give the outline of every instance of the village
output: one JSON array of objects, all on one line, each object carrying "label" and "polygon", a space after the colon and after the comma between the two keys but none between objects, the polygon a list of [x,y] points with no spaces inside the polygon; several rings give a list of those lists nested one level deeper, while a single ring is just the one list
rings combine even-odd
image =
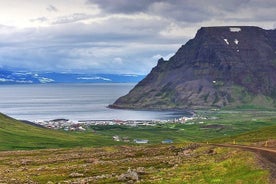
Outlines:
[{"label": "village", "polygon": [[142,126],[155,126],[159,124],[172,123],[185,123],[190,120],[194,119],[194,117],[179,117],[181,118],[177,118],[170,120],[83,120],[75,121],[67,119],[63,119],[43,120],[37,120],[32,123],[36,124],[36,125],[51,129],[69,131],[86,131],[89,126],[94,125],[110,126],[115,125],[129,126],[133,127]]},{"label": "village", "polygon": [[[88,131],[90,126],[129,126],[133,127],[144,126],[155,126],[168,123],[173,124],[184,124],[191,125],[195,123],[191,120],[198,119],[204,119],[206,118],[196,116],[193,116],[189,117],[182,117],[169,120],[84,120],[74,121],[67,119],[59,119],[47,120],[33,121],[36,125],[51,129],[67,131]],[[137,139],[131,140],[127,137],[122,137],[118,135],[113,135],[112,139],[117,142],[132,142],[138,144],[148,144],[150,140],[144,139]],[[166,139],[161,141],[162,144],[169,144],[173,143],[173,140],[169,139]],[[205,122],[200,121],[199,124],[203,124]]]}]

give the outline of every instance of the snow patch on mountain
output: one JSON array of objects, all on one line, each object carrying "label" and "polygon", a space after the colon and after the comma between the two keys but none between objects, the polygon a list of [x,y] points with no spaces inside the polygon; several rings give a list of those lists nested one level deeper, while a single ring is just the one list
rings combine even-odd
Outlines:
[{"label": "snow patch on mountain", "polygon": [[230,32],[240,32],[241,30],[241,28],[237,27],[231,27],[229,28]]}]

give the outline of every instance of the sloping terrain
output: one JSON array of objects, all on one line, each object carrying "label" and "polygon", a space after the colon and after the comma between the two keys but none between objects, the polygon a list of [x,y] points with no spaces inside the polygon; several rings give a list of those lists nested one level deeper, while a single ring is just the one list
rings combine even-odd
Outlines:
[{"label": "sloping terrain", "polygon": [[[64,148],[62,149],[49,149],[26,151],[0,151],[0,183],[118,183],[217,183],[257,183],[264,184],[275,180],[273,167],[276,163],[272,163],[268,154],[255,154],[239,148],[225,148],[214,145],[207,145],[205,141],[209,139],[209,143],[232,143],[234,139],[237,144],[253,145],[259,147],[264,147],[268,139],[268,149],[275,149],[276,126],[270,126],[275,123],[274,112],[241,112],[212,112],[208,117],[216,116],[218,119],[203,120],[208,122],[192,125],[170,124],[161,126],[137,129],[128,131],[124,126],[122,131],[116,126],[112,128],[101,126],[103,132],[94,133],[90,132],[72,132],[68,133],[32,126],[0,114],[0,150],[21,150],[49,148]],[[156,137],[155,144],[143,146],[130,146],[129,143],[114,142],[111,138],[114,132],[124,135],[143,136]],[[177,132],[178,136],[182,143],[177,143],[165,145],[158,144],[160,138],[168,136],[167,132]],[[252,131],[238,135],[226,136],[237,128],[242,132]],[[205,143],[184,143],[188,139],[198,139]],[[93,146],[102,146],[104,145],[115,145],[111,147],[87,148]],[[158,133],[166,135],[157,137]],[[238,120],[230,117],[236,117],[238,113]],[[119,146],[115,144],[128,144]],[[217,139],[210,140],[213,136]],[[259,116],[259,120],[254,119]],[[203,121],[199,119],[193,121]],[[222,123],[219,127],[218,122]],[[268,126],[263,128],[259,126]]]},{"label": "sloping terrain", "polygon": [[[275,124],[276,120],[274,111],[218,111],[204,112],[197,111],[198,117],[183,124],[177,123],[163,123],[152,126],[139,126],[137,127],[118,125],[109,126],[105,125],[99,125],[87,127],[87,131],[81,132],[70,132],[54,130],[33,126],[0,114],[0,150],[21,150],[36,149],[59,148],[86,147],[93,147],[113,145],[126,145],[133,144],[133,139],[148,139],[150,144],[159,144],[162,140],[171,139],[174,143],[193,142],[204,142],[209,141],[230,143],[235,139],[238,143],[247,144],[253,142],[258,142],[270,139],[276,139],[276,135]],[[116,135],[121,138],[125,138],[130,142],[118,141],[113,141],[112,137]],[[270,127],[268,128],[260,129],[264,127]],[[246,133],[252,131],[254,132],[248,133]]]},{"label": "sloping terrain", "polygon": [[97,146],[105,144],[110,145],[116,144],[112,140],[107,138],[108,137],[100,136],[96,135],[90,132],[84,133],[75,133],[71,132],[69,133],[43,128],[38,127],[27,124],[21,122],[4,115],[0,113],[0,150],[16,150],[23,149],[21,150],[36,149],[55,148],[66,147],[91,146]]},{"label": "sloping terrain", "polygon": [[222,183],[226,184],[239,183],[249,183],[264,184],[268,183],[269,171],[261,169],[256,160],[254,154],[237,149],[227,148],[217,148],[213,146],[203,146],[196,144],[182,144],[180,145],[131,146],[93,148],[62,150],[27,151],[13,152],[0,152],[0,167],[1,183],[99,183],[182,183]]},{"label": "sloping terrain", "polygon": [[199,29],[194,39],[190,40],[177,51],[176,54],[167,61],[162,58],[159,60],[157,66],[148,74],[146,78],[136,85],[127,95],[120,98],[110,107],[115,108],[146,109],[190,109],[213,108],[229,107],[268,108],[275,108],[276,102],[276,30],[265,30],[258,27],[245,26],[237,27],[204,27]]}]

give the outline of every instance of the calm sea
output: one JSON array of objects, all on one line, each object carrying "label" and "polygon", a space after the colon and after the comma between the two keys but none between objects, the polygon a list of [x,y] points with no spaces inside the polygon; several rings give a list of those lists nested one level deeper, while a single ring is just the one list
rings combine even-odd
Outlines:
[{"label": "calm sea", "polygon": [[111,104],[119,97],[126,94],[133,88],[135,84],[44,84],[42,85],[0,85],[0,112],[4,113],[16,119],[33,121],[36,120],[48,120],[60,118],[64,118],[77,121],[78,120],[111,120],[115,119],[124,120],[161,120],[174,118],[187,115],[184,113],[166,112],[146,111],[118,110],[106,108],[109,104]]}]

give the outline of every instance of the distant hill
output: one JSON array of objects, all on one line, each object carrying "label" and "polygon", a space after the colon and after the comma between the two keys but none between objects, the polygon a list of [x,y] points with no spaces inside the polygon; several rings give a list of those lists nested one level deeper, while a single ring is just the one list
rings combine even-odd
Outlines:
[{"label": "distant hill", "polygon": [[2,69],[0,69],[0,85],[3,84],[32,84],[55,83],[136,83],[140,81],[145,77],[144,75],[122,74],[84,74],[66,73],[44,72],[29,72],[17,71],[13,71]]},{"label": "distant hill", "polygon": [[176,54],[167,61],[162,58],[159,60],[157,66],[153,68],[151,72],[126,95],[118,99],[111,107],[116,108],[145,109],[190,109],[213,108],[229,107],[252,108],[274,108],[276,105],[276,30],[265,30],[259,27],[245,26],[234,26],[230,27],[227,26],[223,27],[203,27],[199,29],[195,37],[190,40],[177,51]]}]

